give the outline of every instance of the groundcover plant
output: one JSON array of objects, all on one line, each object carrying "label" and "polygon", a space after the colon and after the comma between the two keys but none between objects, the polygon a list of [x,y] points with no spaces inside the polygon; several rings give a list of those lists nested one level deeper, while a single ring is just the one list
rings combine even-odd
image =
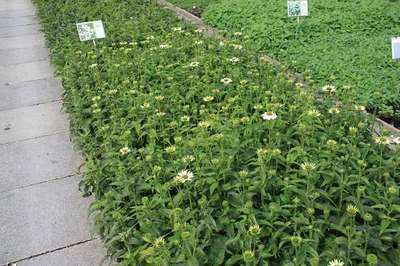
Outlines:
[{"label": "groundcover plant", "polygon": [[[206,22],[231,34],[238,31],[248,36],[257,49],[265,51],[295,71],[310,73],[314,81],[320,86],[330,83],[340,86],[350,86],[353,90],[355,101],[367,106],[369,111],[400,127],[400,85],[399,81],[400,61],[392,61],[390,42],[391,38],[400,35],[400,8],[399,1],[391,0],[376,0],[354,1],[328,0],[313,1],[309,3],[310,17],[302,18],[299,25],[296,18],[287,18],[287,0],[272,1],[258,0],[251,1],[243,0],[220,0],[214,1],[202,2],[203,10],[202,15]],[[173,0],[185,8],[191,3],[196,5],[196,0]]]},{"label": "groundcover plant", "polygon": [[[71,118],[71,129],[86,158],[85,173],[81,188],[87,195],[94,193],[96,199],[91,208],[97,228],[114,259],[123,265],[375,265],[398,265],[400,255],[399,144],[399,137],[385,135],[377,137],[370,135],[374,120],[364,113],[364,107],[346,100],[347,88],[326,85],[319,89],[325,100],[317,105],[312,88],[306,91],[298,84],[293,84],[245,45],[240,33],[230,41],[221,42],[201,37],[201,32],[179,22],[172,14],[155,5],[152,1],[128,0],[58,1],[36,0],[43,27],[49,42],[53,59],[65,90],[65,104]],[[94,45],[90,42],[79,42],[74,23],[100,19],[104,22],[107,38]],[[336,100],[337,94],[343,99],[339,105]]]}]

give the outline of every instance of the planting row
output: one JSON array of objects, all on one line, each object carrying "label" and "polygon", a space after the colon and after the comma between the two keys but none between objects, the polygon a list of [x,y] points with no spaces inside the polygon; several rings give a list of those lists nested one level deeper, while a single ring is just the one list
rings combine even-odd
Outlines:
[{"label": "planting row", "polygon": [[[231,33],[240,32],[259,50],[263,50],[296,71],[310,74],[317,85],[332,84],[339,86],[349,86],[356,101],[367,106],[370,112],[377,113],[380,117],[400,128],[400,84],[398,78],[400,71],[400,62],[392,59],[390,41],[392,37],[396,37],[400,31],[399,15],[400,8],[397,2],[389,0],[369,1],[336,1],[326,0],[309,3],[310,16],[301,18],[299,23],[293,18],[287,17],[287,1],[278,2],[258,0],[254,1],[232,0],[209,1],[173,0],[172,2],[179,4],[197,15],[201,13],[204,19],[210,24]],[[200,6],[193,9],[191,5]]]},{"label": "planting row", "polygon": [[[365,108],[352,102],[351,91],[328,85],[317,89],[325,96],[322,104],[316,104],[313,90],[304,91],[299,84],[292,84],[249,47],[240,35],[223,42],[204,38],[199,30],[184,24],[152,1],[138,0],[55,1],[35,0],[51,50],[53,61],[62,80],[65,91],[65,104],[71,118],[71,129],[86,158],[85,177],[81,187],[85,194],[95,193],[96,200],[91,209],[96,220],[96,226],[114,259],[124,265],[375,265],[396,265],[400,257],[400,203],[399,194],[400,138],[388,135],[373,137],[370,132],[374,122],[365,112]],[[102,19],[106,29],[106,38],[94,45],[90,42],[79,42],[74,23]],[[337,94],[340,89],[341,105],[337,104]]]}]

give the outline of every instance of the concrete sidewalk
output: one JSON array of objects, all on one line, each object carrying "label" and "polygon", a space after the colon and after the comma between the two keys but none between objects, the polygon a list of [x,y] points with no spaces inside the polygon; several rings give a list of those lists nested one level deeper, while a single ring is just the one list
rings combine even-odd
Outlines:
[{"label": "concrete sidewalk", "polygon": [[82,159],[73,148],[69,138],[68,120],[61,110],[62,89],[60,83],[53,76],[53,70],[50,65],[48,52],[31,0],[0,0],[0,265],[16,264],[21,265],[45,265],[70,266],[101,265],[105,256],[105,252],[99,239],[91,235],[88,214],[89,199],[83,199],[78,189],[78,184],[81,179],[76,173]]}]

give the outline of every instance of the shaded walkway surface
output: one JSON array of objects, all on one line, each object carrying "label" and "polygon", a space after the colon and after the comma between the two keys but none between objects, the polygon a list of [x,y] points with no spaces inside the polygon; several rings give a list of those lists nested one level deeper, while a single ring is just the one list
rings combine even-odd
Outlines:
[{"label": "shaded walkway surface", "polygon": [[68,119],[61,109],[62,88],[58,80],[54,78],[48,52],[33,5],[30,0],[0,0],[0,265],[69,265],[97,265],[104,264],[105,252],[99,239],[91,234],[88,212],[89,199],[84,199],[78,190],[78,184],[81,178],[77,173],[81,160],[79,153],[74,150],[70,140],[68,128]]}]

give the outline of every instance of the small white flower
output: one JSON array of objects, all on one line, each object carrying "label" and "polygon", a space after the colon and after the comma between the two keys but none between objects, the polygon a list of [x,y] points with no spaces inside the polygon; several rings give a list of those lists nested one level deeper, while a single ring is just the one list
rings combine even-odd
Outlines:
[{"label": "small white flower", "polygon": [[194,177],[194,175],[191,171],[185,170],[181,170],[175,177],[175,181],[179,183],[184,183],[188,181],[192,181]]},{"label": "small white flower", "polygon": [[183,32],[182,28],[180,27],[173,27],[172,30],[178,32]]},{"label": "small white flower", "polygon": [[234,63],[238,63],[240,60],[240,59],[236,57],[233,57],[229,59],[230,62],[236,64]]},{"label": "small white flower", "polygon": [[328,266],[344,266],[344,264],[341,260],[335,259],[333,260],[331,260],[328,264]]},{"label": "small white flower", "polygon": [[277,117],[276,113],[268,111],[269,112],[264,112],[261,116],[263,120],[268,120],[266,121],[273,120],[277,119]]},{"label": "small white flower", "polygon": [[196,40],[194,43],[194,44],[199,45],[203,44],[203,41],[199,40]]},{"label": "small white flower", "polygon": [[332,114],[335,114],[340,113],[340,109],[335,107],[333,107],[329,109],[328,112]]},{"label": "small white flower", "polygon": [[354,108],[357,112],[358,111],[365,112],[366,110],[365,106],[359,105],[355,105]]},{"label": "small white flower", "polygon": [[109,90],[108,93],[109,95],[113,95],[117,93],[119,91],[116,89],[111,89],[113,90]]},{"label": "small white flower", "polygon": [[213,100],[215,98],[212,96],[205,96],[207,97],[203,97],[203,101],[205,102],[209,102]]},{"label": "small white flower", "polygon": [[119,150],[119,151],[122,155],[126,155],[126,154],[130,153],[131,150],[127,147],[124,147]]},{"label": "small white flower", "polygon": [[95,62],[94,64],[92,64],[88,67],[90,68],[94,68],[98,66]]},{"label": "small white flower", "polygon": [[190,121],[190,117],[188,116],[182,116],[180,120],[183,122],[189,122]]},{"label": "small white flower", "polygon": [[198,126],[203,128],[207,128],[210,127],[210,123],[206,121],[202,121],[198,123]]},{"label": "small white flower", "polygon": [[316,164],[309,162],[305,162],[300,165],[302,170],[309,172],[316,169],[317,168]]},{"label": "small white flower", "polygon": [[203,28],[199,28],[194,31],[196,33],[201,33],[206,29]]},{"label": "small white flower", "polygon": [[199,66],[199,62],[192,62],[189,64],[190,65],[188,66],[193,68]]},{"label": "small white flower", "polygon": [[235,31],[234,36],[242,36],[243,35],[242,32],[236,32]]},{"label": "small white flower", "polygon": [[319,117],[321,115],[319,111],[315,110],[310,110],[306,113],[310,116],[313,117]]},{"label": "small white flower", "polygon": [[332,93],[336,92],[336,87],[332,85],[327,85],[323,87],[322,90],[323,92],[328,93]]},{"label": "small white flower", "polygon": [[242,50],[243,48],[243,46],[238,44],[232,44],[232,47],[236,50]]},{"label": "small white flower", "polygon": [[162,44],[158,46],[162,49],[164,49],[170,48],[172,47],[168,44]]},{"label": "small white flower", "polygon": [[226,77],[220,80],[222,83],[227,85],[228,84],[232,83],[232,79]]},{"label": "small white flower", "polygon": [[224,41],[220,41],[219,44],[221,46],[225,46],[226,45]]},{"label": "small white flower", "polygon": [[374,137],[374,142],[377,144],[387,145],[391,144],[391,139],[385,136],[380,136],[382,137]]}]

